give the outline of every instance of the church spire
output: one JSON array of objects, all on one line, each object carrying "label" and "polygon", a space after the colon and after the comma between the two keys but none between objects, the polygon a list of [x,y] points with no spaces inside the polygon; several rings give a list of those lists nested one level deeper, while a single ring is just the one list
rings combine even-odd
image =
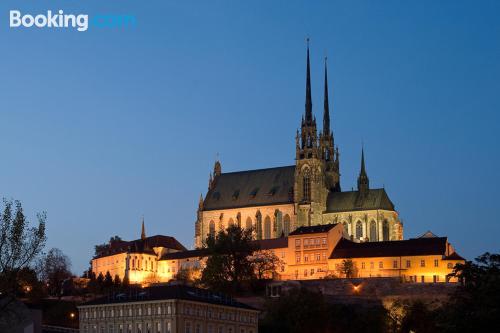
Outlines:
[{"label": "church spire", "polygon": [[306,91],[305,112],[305,120],[307,124],[311,123],[313,119],[312,112],[312,107],[311,88],[310,67],[309,45],[309,38],[307,38],[307,62],[306,83]]},{"label": "church spire", "polygon": [[361,162],[361,166],[360,173],[358,179],[358,191],[364,194],[369,190],[369,179],[366,172],[364,154],[364,148],[362,148]]},{"label": "church spire", "polygon": [[147,239],[146,238],[145,228],[144,221],[144,217],[143,215],[142,220],[141,236],[142,241],[143,240]]},{"label": "church spire", "polygon": [[329,109],[328,88],[327,67],[327,57],[325,57],[325,67],[324,88],[324,105],[323,126],[323,135],[330,135],[330,118]]}]

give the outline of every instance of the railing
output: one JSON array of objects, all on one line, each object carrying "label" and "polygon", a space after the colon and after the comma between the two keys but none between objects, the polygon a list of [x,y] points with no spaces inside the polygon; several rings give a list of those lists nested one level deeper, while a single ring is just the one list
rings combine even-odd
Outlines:
[{"label": "railing", "polygon": [[46,325],[42,325],[42,332],[54,332],[73,333],[79,333],[79,329],[63,327],[59,326]]}]

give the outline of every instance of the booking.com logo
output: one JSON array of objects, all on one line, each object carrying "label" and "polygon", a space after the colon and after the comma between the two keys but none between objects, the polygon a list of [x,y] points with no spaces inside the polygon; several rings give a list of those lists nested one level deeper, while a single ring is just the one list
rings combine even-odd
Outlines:
[{"label": "booking.com logo", "polygon": [[80,32],[87,31],[90,27],[103,28],[122,28],[135,27],[137,23],[136,17],[132,15],[108,14],[98,14],[91,17],[87,14],[67,14],[62,10],[58,10],[57,12],[53,12],[50,10],[43,14],[24,14],[19,10],[10,10],[10,28],[50,28],[48,29],[73,28]]}]

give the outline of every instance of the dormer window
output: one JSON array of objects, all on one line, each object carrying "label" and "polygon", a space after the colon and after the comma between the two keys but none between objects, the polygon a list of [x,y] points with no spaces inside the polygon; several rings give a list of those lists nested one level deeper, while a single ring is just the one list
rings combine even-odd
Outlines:
[{"label": "dormer window", "polygon": [[213,198],[218,201],[218,199],[219,201],[221,197],[220,192],[217,192],[213,193]]},{"label": "dormer window", "polygon": [[235,190],[232,196],[233,201],[234,200],[237,200],[239,196],[240,191],[239,190]]},{"label": "dormer window", "polygon": [[271,188],[268,193],[269,196],[273,196],[278,192],[279,188],[279,186],[275,186]]},{"label": "dormer window", "polygon": [[256,188],[250,192],[250,196],[251,198],[255,198],[259,190],[259,188]]}]

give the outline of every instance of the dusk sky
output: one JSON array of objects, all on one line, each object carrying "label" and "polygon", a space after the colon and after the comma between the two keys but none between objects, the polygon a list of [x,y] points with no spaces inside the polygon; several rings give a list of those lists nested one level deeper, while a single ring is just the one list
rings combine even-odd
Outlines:
[{"label": "dusk sky", "polygon": [[[345,191],[356,185],[363,141],[371,187],[385,187],[404,223],[404,238],[417,237],[428,230],[448,238],[462,256],[471,259],[486,251],[499,251],[500,149],[500,1],[223,1],[1,0],[0,11],[0,197],[20,199],[32,223],[37,211],[47,211],[47,249],[58,247],[71,258],[76,275],[87,269],[96,244],[107,242],[114,234],[128,240],[140,238],[140,220],[144,214],[147,235],[162,234],[174,236],[187,247],[193,246],[194,224],[199,196],[206,193],[209,176],[218,152],[224,172],[294,164],[296,130],[304,110],[305,86],[306,36],[310,37],[312,76],[313,112],[321,124],[323,99],[323,57],[328,56],[331,112],[334,135],[340,151],[341,185]],[[131,15],[138,19],[135,28],[91,28],[83,33],[72,29],[9,28],[9,10],[35,14],[62,9],[67,13]]]}]

